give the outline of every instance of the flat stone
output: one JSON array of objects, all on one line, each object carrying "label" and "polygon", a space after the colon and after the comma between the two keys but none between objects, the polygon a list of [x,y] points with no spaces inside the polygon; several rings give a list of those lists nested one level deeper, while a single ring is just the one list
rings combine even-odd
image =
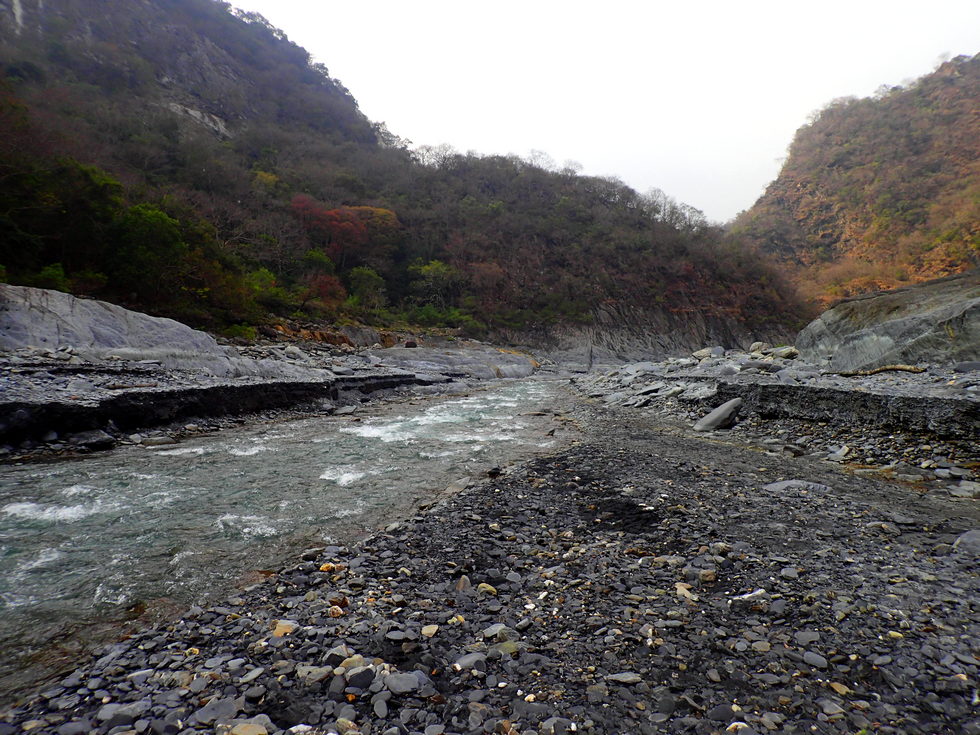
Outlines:
[{"label": "flat stone", "polygon": [[825,657],[813,651],[805,651],[803,658],[804,662],[811,666],[822,669],[827,667],[828,663]]},{"label": "flat stone", "polygon": [[235,726],[231,731],[230,735],[268,735],[268,730],[262,725],[254,723],[243,723]]},{"label": "flat stone", "polygon": [[216,697],[203,707],[193,714],[193,719],[202,724],[210,724],[219,720],[228,720],[234,718],[241,709],[244,703],[242,699],[236,699]]},{"label": "flat stone", "polygon": [[399,695],[408,694],[417,691],[421,688],[421,683],[418,677],[411,673],[393,673],[384,677],[384,685],[393,694]]},{"label": "flat stone", "polygon": [[639,683],[643,681],[642,677],[638,673],[632,672],[621,672],[610,675],[606,675],[606,679],[613,682],[630,685]]},{"label": "flat stone", "polygon": [[764,490],[771,492],[783,492],[789,490],[804,490],[812,492],[824,492],[832,490],[829,486],[823,484],[797,479],[792,479],[768,484],[763,487]]}]

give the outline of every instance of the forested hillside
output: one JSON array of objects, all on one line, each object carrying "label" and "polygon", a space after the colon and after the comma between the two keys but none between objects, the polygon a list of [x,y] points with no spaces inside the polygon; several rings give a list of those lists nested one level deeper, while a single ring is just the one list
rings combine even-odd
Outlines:
[{"label": "forested hillside", "polygon": [[980,265],[980,57],[957,57],[909,86],[884,88],[873,98],[836,100],[798,131],[781,172],[756,204],[736,219],[732,232],[781,260],[795,274],[807,296],[823,300],[940,277]]},{"label": "forested hillside", "polygon": [[368,121],[344,86],[264,19],[215,0],[24,0],[0,5],[0,65],[6,78],[0,90],[0,262],[5,280],[92,295],[241,335],[271,315],[463,327],[471,331],[532,328],[551,323],[588,323],[597,307],[615,304],[666,311],[691,309],[740,323],[784,324],[800,312],[789,291],[759,256],[705,221],[699,212],[659,192],[640,195],[616,179],[579,176],[573,168],[508,156],[463,155],[446,147],[412,149],[382,124]]}]

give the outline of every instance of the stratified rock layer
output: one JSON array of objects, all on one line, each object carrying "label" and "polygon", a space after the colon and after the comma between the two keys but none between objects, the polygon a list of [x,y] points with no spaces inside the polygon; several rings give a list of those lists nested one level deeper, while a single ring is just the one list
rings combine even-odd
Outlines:
[{"label": "stratified rock layer", "polygon": [[830,370],[843,371],[862,370],[892,364],[920,363],[943,364],[979,359],[980,355],[980,271],[975,270],[968,273],[902,289],[846,299],[825,312],[799,333],[795,344],[808,361],[828,363]]}]

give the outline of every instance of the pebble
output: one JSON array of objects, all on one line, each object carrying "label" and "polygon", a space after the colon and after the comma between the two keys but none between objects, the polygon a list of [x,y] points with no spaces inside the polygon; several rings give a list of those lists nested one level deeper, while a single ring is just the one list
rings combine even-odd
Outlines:
[{"label": "pebble", "polygon": [[813,651],[806,651],[804,654],[803,659],[806,664],[822,669],[827,667],[828,663],[825,657]]}]

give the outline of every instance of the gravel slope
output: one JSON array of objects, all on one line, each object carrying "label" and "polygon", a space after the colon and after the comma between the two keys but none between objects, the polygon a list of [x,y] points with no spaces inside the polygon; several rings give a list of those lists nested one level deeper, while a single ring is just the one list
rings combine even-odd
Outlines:
[{"label": "gravel slope", "polygon": [[300,564],[222,604],[123,642],[6,717],[0,732],[117,733],[229,732],[245,735],[279,732],[394,733],[743,733],[980,733],[977,688],[980,627],[978,566],[980,515],[974,502],[920,494],[904,485],[845,474],[829,463],[749,449],[714,438],[687,437],[634,414],[587,403],[574,410],[586,438],[556,455],[529,463],[435,505],[432,509],[351,547],[309,551]]}]

